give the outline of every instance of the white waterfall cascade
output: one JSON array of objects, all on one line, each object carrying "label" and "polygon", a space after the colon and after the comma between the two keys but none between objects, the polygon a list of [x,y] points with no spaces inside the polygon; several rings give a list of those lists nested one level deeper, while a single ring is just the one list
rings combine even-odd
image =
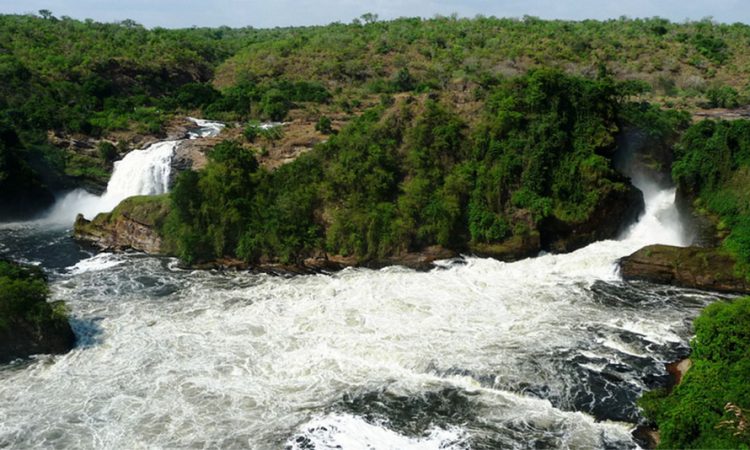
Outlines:
[{"label": "white waterfall cascade", "polygon": [[[601,241],[567,254],[547,254],[510,263],[475,257],[439,262],[440,268],[424,273],[393,266],[378,270],[351,268],[332,274],[286,277],[230,271],[182,270],[175,261],[135,254],[101,253],[58,271],[51,282],[52,298],[67,301],[79,345],[66,355],[43,356],[0,373],[0,448],[150,448],[357,449],[464,450],[468,448],[637,448],[631,437],[637,398],[687,344],[692,332],[690,322],[714,296],[697,292],[624,284],[616,272],[617,260],[650,243],[687,245],[674,203],[675,190],[635,182],[644,193],[645,213],[618,239]],[[22,249],[32,263],[43,252],[58,253],[58,248],[39,244],[56,237],[45,229]]]},{"label": "white waterfall cascade", "polygon": [[[171,162],[176,148],[182,140],[169,140],[155,143],[143,149],[131,151],[122,160],[114,162],[114,169],[106,190],[100,197],[81,189],[76,189],[62,197],[42,220],[47,223],[69,225],[79,213],[90,219],[100,213],[110,211],[126,198],[137,195],[158,195],[168,191],[171,171]],[[189,132],[188,139],[196,139],[217,136],[224,127],[224,124],[201,119],[189,118],[198,128]]]}]

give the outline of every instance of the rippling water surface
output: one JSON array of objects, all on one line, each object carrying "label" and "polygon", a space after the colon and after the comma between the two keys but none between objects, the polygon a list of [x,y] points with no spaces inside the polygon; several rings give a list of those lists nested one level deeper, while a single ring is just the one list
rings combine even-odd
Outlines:
[{"label": "rippling water surface", "polygon": [[643,390],[665,383],[664,363],[686,354],[691,320],[713,297],[704,293],[620,281],[615,261],[650,242],[683,244],[673,205],[674,190],[647,192],[647,213],[620,241],[603,241],[567,255],[547,255],[512,263],[470,257],[442,262],[431,272],[417,272],[394,266],[383,270],[349,269],[337,273],[287,277],[241,272],[181,271],[174,260],[136,255],[89,254],[70,241],[68,229],[37,223],[7,224],[0,227],[0,253],[43,265],[50,273],[53,298],[68,301],[79,346],[62,356],[40,356],[0,368],[0,447],[143,448],[235,447],[308,449],[635,448],[630,432],[640,417],[634,402]]}]

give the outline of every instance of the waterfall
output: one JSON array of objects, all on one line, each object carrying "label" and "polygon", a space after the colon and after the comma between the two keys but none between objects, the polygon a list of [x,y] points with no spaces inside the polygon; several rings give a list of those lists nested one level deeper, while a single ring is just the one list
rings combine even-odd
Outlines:
[{"label": "waterfall", "polygon": [[[126,198],[137,195],[156,195],[168,192],[172,158],[177,147],[183,140],[168,140],[154,143],[144,149],[131,151],[121,160],[115,162],[112,175],[105,191],[100,197],[81,189],[77,189],[61,197],[52,208],[41,220],[47,223],[65,225],[70,225],[79,213],[90,220],[100,213],[110,211]],[[196,139],[217,136],[223,128],[223,124],[200,119],[189,118],[198,128],[188,133],[188,139]]]},{"label": "waterfall", "polygon": [[381,270],[347,269],[339,272],[287,278],[246,272],[183,271],[172,261],[135,254],[98,254],[59,271],[52,286],[54,299],[65,299],[72,311],[79,346],[69,354],[42,358],[27,369],[0,371],[0,442],[12,447],[217,447],[267,449],[397,448],[414,449],[519,448],[636,448],[629,433],[638,419],[637,397],[664,375],[664,362],[684,356],[692,332],[689,323],[713,296],[673,288],[665,289],[623,283],[616,272],[616,260],[647,244],[678,242],[681,236],[674,229],[673,189],[648,191],[644,185],[646,206],[643,216],[621,239],[601,241],[567,254],[547,254],[510,263],[481,258],[442,261],[439,268],[425,273],[392,266]]},{"label": "waterfall", "polygon": [[97,207],[102,211],[109,211],[127,197],[135,195],[157,195],[167,192],[169,176],[171,171],[170,165],[176,146],[181,141],[164,141],[153,144],[145,149],[130,152],[120,161],[116,162],[112,176],[105,192],[101,197]]},{"label": "waterfall", "polygon": [[[353,268],[330,274],[283,277],[250,272],[184,270],[173,260],[126,253],[80,254],[65,228],[6,229],[0,235],[0,252],[53,269],[51,280],[52,298],[67,301],[79,345],[67,355],[44,356],[0,371],[0,447],[155,448],[220,447],[312,449],[351,448],[463,449],[470,448],[638,448],[630,433],[640,417],[636,399],[664,378],[664,362],[684,357],[692,332],[690,322],[715,296],[694,291],[621,282],[616,261],[650,243],[686,245],[674,202],[675,190],[633,175],[634,184],[644,192],[645,212],[620,238],[600,241],[568,254],[547,254],[514,262],[472,257],[440,261],[437,268],[424,273],[393,266],[378,270]],[[73,214],[87,204],[104,209],[108,200],[131,193],[165,191],[162,157],[168,160],[175,147],[164,142],[130,154],[118,164],[106,193],[101,198],[78,190],[59,201],[58,208]],[[212,132],[203,127],[193,137]]]}]

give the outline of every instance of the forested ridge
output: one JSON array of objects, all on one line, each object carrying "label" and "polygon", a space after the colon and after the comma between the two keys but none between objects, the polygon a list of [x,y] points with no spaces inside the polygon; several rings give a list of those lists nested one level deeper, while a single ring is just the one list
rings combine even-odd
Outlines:
[{"label": "forested ridge", "polygon": [[[533,68],[556,68],[570,75],[594,77],[604,69],[616,80],[642,84],[642,99],[656,101],[667,107],[738,106],[748,94],[747,73],[750,27],[740,24],[717,24],[707,20],[676,25],[662,19],[623,19],[598,22],[543,21],[529,16],[518,19],[437,17],[429,20],[412,18],[384,22],[369,14],[348,24],[294,28],[259,29],[245,28],[147,29],[129,19],[116,23],[81,21],[43,11],[37,15],[5,15],[0,17],[0,127],[3,131],[1,166],[2,204],[7,213],[24,213],[16,200],[25,197],[39,205],[51,202],[50,192],[79,185],[104,184],[113,158],[127,150],[128,133],[160,135],[171,117],[188,113],[243,124],[253,120],[283,120],[292,110],[319,117],[325,131],[335,116],[338,129],[381,98],[402,93],[432,93],[454,106],[461,119],[471,123],[479,118],[488,88],[505,78],[518,76]],[[66,135],[82,135],[106,140],[99,152],[64,152],[50,144],[50,132]]]},{"label": "forested ridge", "polygon": [[[29,217],[51,204],[57,191],[105,184],[115,160],[133,148],[134,136],[164,137],[173,119],[190,115],[227,122],[229,139],[208,150],[205,169],[180,173],[170,195],[132,198],[83,227],[103,226],[124,216],[155,229],[163,241],[162,251],[193,265],[228,260],[251,266],[300,267],[312,260],[367,264],[437,248],[513,260],[544,251],[563,252],[615,236],[642,211],[643,199],[627,177],[615,170],[614,160],[628,133],[635,133],[667,159],[649,161],[650,169],[674,181],[687,207],[714,224],[721,251],[735,259],[737,276],[750,277],[750,121],[695,121],[690,114],[704,108],[744,108],[750,101],[750,25],[701,21],[676,24],[659,18],[572,22],[487,17],[379,20],[370,13],[347,24],[277,29],[232,28],[148,29],[130,20],[110,24],[77,20],[40,10],[39,15],[4,15],[0,17],[0,208],[2,218]],[[710,307],[696,324],[695,367],[673,395],[653,394],[642,405],[664,431],[663,446],[748,446],[747,432],[736,434],[747,412],[747,300]],[[28,323],[65,317],[61,309],[41,308],[48,292],[40,272],[0,261],[0,283],[28,294],[6,299],[0,332],[8,327],[10,312],[21,312]],[[260,121],[289,122],[301,117],[315,123],[316,140],[299,156],[272,167],[261,164],[270,143],[283,139],[290,127],[260,127]],[[59,145],[61,140],[96,142],[96,148],[80,150]]]}]

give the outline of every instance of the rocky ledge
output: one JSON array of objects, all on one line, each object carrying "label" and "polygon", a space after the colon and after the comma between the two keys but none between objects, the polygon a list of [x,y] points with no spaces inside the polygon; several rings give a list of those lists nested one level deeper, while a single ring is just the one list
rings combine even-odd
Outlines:
[{"label": "rocky ledge", "polygon": [[77,240],[85,242],[103,251],[112,251],[137,250],[152,254],[163,254],[162,241],[159,231],[168,210],[168,200],[167,196],[153,197],[144,196],[142,197],[131,197],[125,200],[110,213],[100,214],[92,220],[88,220],[79,214],[74,225],[74,236]]},{"label": "rocky ledge", "polygon": [[621,274],[624,280],[640,280],[663,284],[721,292],[746,294],[750,293],[750,281],[735,272],[736,260],[730,255],[720,249],[712,248],[688,247],[678,247],[663,245],[652,245],[643,248],[619,261]]}]

